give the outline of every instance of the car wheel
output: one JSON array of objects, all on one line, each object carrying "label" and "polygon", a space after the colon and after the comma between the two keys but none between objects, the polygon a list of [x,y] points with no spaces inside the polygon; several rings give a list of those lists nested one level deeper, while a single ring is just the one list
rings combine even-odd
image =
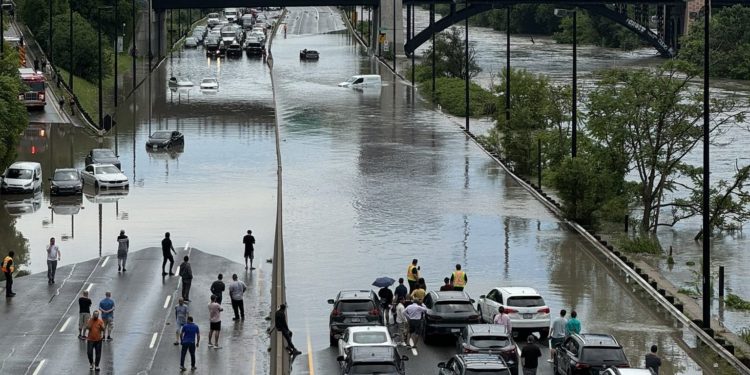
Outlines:
[{"label": "car wheel", "polygon": [[333,335],[329,335],[329,342],[330,346],[335,347],[339,346],[338,345],[338,339],[336,339]]},{"label": "car wheel", "polygon": [[540,341],[545,340],[549,337],[549,331],[548,329],[544,329],[540,331],[539,330],[540,337]]}]

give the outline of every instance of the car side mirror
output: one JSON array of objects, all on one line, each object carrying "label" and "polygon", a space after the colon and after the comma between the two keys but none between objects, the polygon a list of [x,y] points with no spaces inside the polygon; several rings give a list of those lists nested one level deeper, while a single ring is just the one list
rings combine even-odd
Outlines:
[{"label": "car side mirror", "polygon": [[409,359],[409,357],[405,355],[404,355],[401,357],[402,361],[408,361]]},{"label": "car side mirror", "polygon": [[442,369],[446,367],[446,363],[445,362],[441,362],[439,363],[438,363],[437,367]]},{"label": "car side mirror", "polygon": [[486,295],[480,295],[480,297],[478,298],[482,299],[486,298]]},{"label": "car side mirror", "polygon": [[337,361],[342,362],[344,361],[344,356],[337,356]]},{"label": "car side mirror", "polygon": [[334,300],[332,299],[328,299],[327,302],[329,304],[334,304]]},{"label": "car side mirror", "polygon": [[472,303],[473,303],[477,302],[473,299],[470,299],[471,304]]}]

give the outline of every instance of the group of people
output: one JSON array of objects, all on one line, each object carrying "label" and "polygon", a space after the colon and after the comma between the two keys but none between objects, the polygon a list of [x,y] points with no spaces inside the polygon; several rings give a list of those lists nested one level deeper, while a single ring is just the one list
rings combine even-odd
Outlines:
[{"label": "group of people", "polygon": [[79,305],[79,339],[87,341],[87,356],[91,370],[100,371],[100,366],[102,347],[103,341],[112,341],[112,332],[114,324],[114,318],[115,302],[112,298],[111,292],[107,291],[104,298],[100,301],[97,309],[91,312],[92,301],[89,297],[89,292],[85,289],[78,301]]}]

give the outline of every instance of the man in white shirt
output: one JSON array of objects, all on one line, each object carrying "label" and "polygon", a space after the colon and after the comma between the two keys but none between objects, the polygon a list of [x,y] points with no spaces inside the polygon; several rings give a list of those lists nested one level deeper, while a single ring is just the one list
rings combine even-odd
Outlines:
[{"label": "man in white shirt", "polygon": [[404,315],[405,307],[405,302],[403,297],[400,297],[396,306],[395,311],[395,321],[397,325],[397,331],[400,337],[401,341],[398,345],[404,346],[408,345],[409,325],[408,318]]},{"label": "man in white shirt", "polygon": [[412,348],[416,348],[419,337],[422,333],[422,323],[424,315],[427,311],[427,308],[423,305],[421,300],[417,300],[404,309],[404,316],[408,319],[409,325],[409,334],[406,339],[407,349],[409,346],[409,342],[413,340]]},{"label": "man in white shirt", "polygon": [[550,329],[550,357],[549,362],[553,362],[553,359],[556,351],[556,347],[562,344],[564,338],[566,333],[567,320],[565,317],[567,313],[566,309],[561,309],[559,317],[552,321]]},{"label": "man in white shirt", "polygon": [[55,243],[55,239],[56,238],[52,237],[49,244],[46,249],[47,253],[47,263],[48,269],[47,273],[48,279],[48,284],[54,284],[55,275],[58,262],[60,259],[60,252],[58,247]]},{"label": "man in white shirt", "polygon": [[240,320],[245,320],[243,295],[247,288],[244,282],[238,280],[237,274],[233,274],[232,277],[233,281],[229,285],[228,289],[234,314],[234,321]]}]

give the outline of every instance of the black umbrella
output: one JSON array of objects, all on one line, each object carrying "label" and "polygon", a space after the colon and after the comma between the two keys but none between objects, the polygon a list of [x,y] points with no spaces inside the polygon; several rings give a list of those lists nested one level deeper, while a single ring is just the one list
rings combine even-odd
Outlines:
[{"label": "black umbrella", "polygon": [[382,288],[391,286],[395,281],[393,278],[387,277],[378,277],[372,284],[373,286]]}]

